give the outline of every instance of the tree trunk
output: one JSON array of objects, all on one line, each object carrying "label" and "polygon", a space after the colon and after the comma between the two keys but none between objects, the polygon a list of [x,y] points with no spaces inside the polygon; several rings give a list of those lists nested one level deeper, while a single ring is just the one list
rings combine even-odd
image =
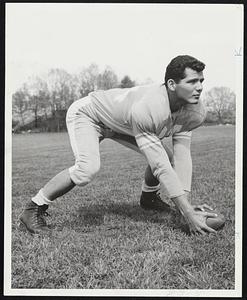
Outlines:
[{"label": "tree trunk", "polygon": [[35,127],[37,130],[38,126],[38,120],[37,109],[35,109],[34,113],[35,111]]},{"label": "tree trunk", "polygon": [[60,120],[58,116],[57,121],[58,121],[57,124],[57,132],[60,132]]},{"label": "tree trunk", "polygon": [[24,123],[24,118],[23,113],[20,113],[21,117],[22,126],[26,125]]},{"label": "tree trunk", "polygon": [[223,118],[222,117],[221,112],[217,112],[218,118],[220,124],[224,124]]}]

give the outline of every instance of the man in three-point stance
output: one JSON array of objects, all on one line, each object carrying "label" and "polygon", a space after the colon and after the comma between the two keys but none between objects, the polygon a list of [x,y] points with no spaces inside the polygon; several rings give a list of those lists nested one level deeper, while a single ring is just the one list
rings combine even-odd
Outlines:
[{"label": "man in three-point stance", "polygon": [[[215,217],[215,214],[201,210],[195,210],[188,200],[191,188],[192,164],[190,151],[191,137],[191,131],[201,125],[205,118],[206,112],[200,99],[202,88],[204,64],[189,55],[181,55],[173,59],[167,67],[164,84],[160,85],[155,84],[122,89],[118,88],[91,92],[87,97],[75,101],[68,110],[66,119],[69,137],[75,158],[75,164],[71,167],[62,171],[49,181],[27,204],[19,219],[31,233],[36,233],[50,231],[43,216],[49,205],[58,197],[63,195],[72,189],[75,185],[83,186],[92,181],[100,167],[100,161],[99,144],[105,138],[110,138],[143,154],[147,161],[148,165],[145,172],[140,202],[141,207],[145,209],[153,209],[163,211],[169,211],[169,205],[162,201],[159,195],[160,185],[163,186],[185,220],[191,232],[215,232],[206,223],[206,217]],[[173,149],[172,153],[164,143],[165,138],[172,135]]]}]

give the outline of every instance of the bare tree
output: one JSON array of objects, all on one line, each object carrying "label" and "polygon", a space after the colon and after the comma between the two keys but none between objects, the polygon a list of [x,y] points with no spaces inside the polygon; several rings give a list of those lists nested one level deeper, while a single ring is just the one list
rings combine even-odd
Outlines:
[{"label": "bare tree", "polygon": [[73,77],[66,71],[62,69],[52,69],[48,72],[47,79],[47,84],[50,97],[50,104],[52,111],[54,111],[62,109],[67,109],[70,104],[74,101],[74,88],[72,84],[72,79]]},{"label": "bare tree", "polygon": [[27,110],[28,104],[28,94],[27,89],[25,85],[24,85],[14,93],[12,97],[13,113],[17,114],[19,118],[20,122],[19,121],[20,125],[24,125],[25,124],[24,119],[24,115]]},{"label": "bare tree", "polygon": [[49,95],[49,103],[53,119],[56,124],[56,130],[59,131],[65,126],[65,117],[66,111],[72,102],[78,97],[77,88],[77,83],[75,80],[75,76],[73,76],[66,71],[62,69],[51,69],[47,76],[47,83]]},{"label": "bare tree", "polygon": [[97,88],[100,89],[106,90],[117,87],[118,85],[118,78],[114,71],[108,66],[107,66],[103,73],[99,74],[97,82]]},{"label": "bare tree", "polygon": [[35,122],[35,128],[39,127],[38,126],[38,116],[41,111],[45,109],[45,113],[49,102],[49,97],[47,84],[44,80],[37,76],[35,76],[30,78],[29,82],[27,83],[28,99],[29,97],[28,106],[29,110],[33,111]]},{"label": "bare tree", "polygon": [[206,93],[204,99],[205,99],[205,103],[209,110],[216,113],[218,120],[221,124],[224,124],[227,118],[231,116],[231,117],[235,117],[235,106],[236,96],[235,94],[230,88],[226,87],[215,87]]},{"label": "bare tree", "polygon": [[80,97],[84,97],[88,95],[88,93],[89,93],[97,89],[98,89],[99,67],[96,64],[92,63],[89,67],[85,68],[79,73],[78,77],[79,89]]}]

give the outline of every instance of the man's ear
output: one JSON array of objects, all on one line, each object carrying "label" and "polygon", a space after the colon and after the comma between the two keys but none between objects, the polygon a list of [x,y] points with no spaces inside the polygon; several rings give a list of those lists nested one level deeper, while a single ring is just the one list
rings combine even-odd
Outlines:
[{"label": "man's ear", "polygon": [[167,86],[171,91],[175,91],[176,87],[176,82],[172,79],[168,79],[167,82]]}]

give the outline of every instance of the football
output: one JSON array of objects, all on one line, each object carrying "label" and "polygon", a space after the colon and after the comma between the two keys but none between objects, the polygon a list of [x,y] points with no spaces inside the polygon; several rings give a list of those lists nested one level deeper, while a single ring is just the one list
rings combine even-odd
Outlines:
[{"label": "football", "polygon": [[204,208],[204,211],[217,214],[217,217],[207,217],[206,222],[207,225],[217,231],[223,228],[225,224],[225,219],[224,215],[220,213],[215,210],[211,210],[206,208]]}]

